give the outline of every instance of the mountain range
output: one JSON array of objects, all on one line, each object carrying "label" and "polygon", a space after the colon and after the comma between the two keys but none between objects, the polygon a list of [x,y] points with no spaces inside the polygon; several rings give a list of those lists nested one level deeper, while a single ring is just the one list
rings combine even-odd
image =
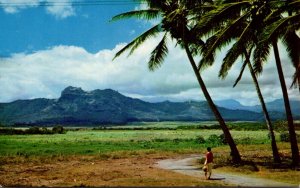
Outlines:
[{"label": "mountain range", "polygon": [[[146,102],[139,99],[130,98],[110,89],[101,90],[85,91],[80,88],[70,86],[61,91],[61,96],[57,99],[49,99],[41,98],[29,100],[19,100],[8,103],[0,103],[0,124],[11,126],[26,125],[40,125],[47,126],[59,124],[64,125],[88,125],[111,124],[124,124],[135,121],[202,121],[215,120],[214,116],[209,108],[207,103],[203,101],[173,102],[168,101],[155,103]],[[220,100],[218,103],[220,112],[223,116],[225,120],[239,121],[263,121],[263,115],[257,108],[243,106],[236,101],[229,101],[221,103]],[[271,115],[275,119],[280,119],[284,118],[284,113],[276,109]]]},{"label": "mountain range", "polygon": [[[215,101],[216,105],[226,108],[236,110],[247,110],[255,112],[261,112],[262,110],[261,106],[260,105],[250,106],[245,106],[241,104],[237,101],[232,99],[227,100]],[[273,112],[278,112],[285,113],[284,103],[283,99],[276,99],[276,100],[266,103],[266,104],[268,111]],[[300,113],[300,101],[294,100],[290,100],[290,105],[294,116],[299,117]]]}]

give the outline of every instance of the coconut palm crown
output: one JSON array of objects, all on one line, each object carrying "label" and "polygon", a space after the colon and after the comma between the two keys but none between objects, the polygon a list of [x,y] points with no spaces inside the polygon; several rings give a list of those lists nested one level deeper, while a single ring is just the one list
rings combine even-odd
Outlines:
[{"label": "coconut palm crown", "polygon": [[253,49],[258,43],[258,38],[256,34],[259,32],[256,25],[262,26],[262,21],[263,17],[257,12],[262,5],[256,4],[250,1],[237,2],[233,1],[229,1],[226,3],[221,4],[204,16],[202,20],[198,24],[196,28],[201,31],[209,25],[217,28],[211,28],[211,36],[207,39],[205,47],[201,49],[204,58],[200,61],[199,69],[202,69],[213,64],[215,61],[214,57],[218,49],[222,49],[224,46],[228,46],[228,43],[233,42],[233,47],[228,52],[223,61],[219,76],[224,79],[227,75],[229,70],[240,56],[244,58],[245,60],[243,64],[239,76],[234,84],[234,88],[241,79],[246,66],[248,66],[262,107],[271,138],[271,144],[273,152],[273,157],[275,162],[281,162],[273,130],[272,123],[263,98],[256,76],[251,64],[250,59]]},{"label": "coconut palm crown", "polygon": [[[271,46],[273,46],[276,62],[284,99],[288,123],[289,132],[291,137],[291,146],[293,158],[293,164],[297,165],[299,162],[299,155],[292,114],[290,108],[289,101],[282,71],[277,44],[277,38],[270,37],[272,40],[261,40],[262,36],[265,32],[264,28],[266,28],[269,23],[275,23],[280,19],[280,15],[274,13],[274,11],[286,4],[280,1],[254,0],[245,0],[241,1],[235,0],[228,0],[214,10],[207,13],[202,21],[200,21],[196,27],[200,30],[207,25],[216,26],[220,25],[224,27],[216,31],[213,34],[207,41],[203,52],[204,56],[199,65],[199,70],[206,65],[211,65],[214,61],[214,56],[216,51],[227,45],[231,42],[233,42],[232,46],[228,51],[223,61],[219,76],[224,79],[232,66],[239,56],[244,56],[246,59],[250,57],[252,49],[254,47],[254,56],[253,60],[256,73],[261,73],[263,69],[263,63],[267,62]],[[245,69],[246,61],[245,61],[241,72]],[[240,75],[237,80],[237,83],[241,77],[241,74]]]},{"label": "coconut palm crown", "polygon": [[168,52],[167,43],[167,39],[170,38],[176,40],[177,44],[185,50],[201,89],[211,109],[219,123],[224,133],[226,140],[230,147],[233,161],[237,163],[241,162],[241,158],[233,139],[220,113],[211,98],[203,81],[193,57],[203,47],[204,43],[199,35],[195,33],[193,18],[190,11],[194,7],[205,7],[201,10],[203,15],[206,10],[210,9],[213,1],[205,0],[207,1],[170,0],[161,1],[153,0],[145,0],[148,6],[148,9],[128,12],[116,16],[111,20],[119,20],[119,19],[135,17],[145,19],[161,18],[161,22],[148,30],[128,44],[117,53],[115,57],[117,57],[125,51],[129,50],[129,55],[131,54],[147,39],[158,36],[158,34],[163,33],[163,36],[161,40],[151,53],[148,63],[148,67],[152,71],[161,66]]}]

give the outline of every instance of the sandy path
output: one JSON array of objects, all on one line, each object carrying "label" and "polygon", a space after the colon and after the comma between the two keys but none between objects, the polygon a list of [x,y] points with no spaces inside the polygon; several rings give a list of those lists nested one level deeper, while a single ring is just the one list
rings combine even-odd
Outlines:
[{"label": "sandy path", "polygon": [[[236,175],[218,172],[219,171],[214,170],[212,177],[211,176],[212,180],[207,180],[210,181],[215,180],[222,181],[228,184],[232,184],[238,186],[252,186],[250,187],[257,186],[264,187],[268,186],[277,187],[297,187],[296,185],[285,183],[275,181],[267,179],[257,178],[247,176],[243,175]],[[181,159],[170,159],[162,160],[157,162],[156,167],[169,170],[188,175],[198,177],[204,177],[204,172],[200,169],[198,167],[194,166],[196,160],[200,158],[200,156],[195,156],[195,155],[187,158]]]}]

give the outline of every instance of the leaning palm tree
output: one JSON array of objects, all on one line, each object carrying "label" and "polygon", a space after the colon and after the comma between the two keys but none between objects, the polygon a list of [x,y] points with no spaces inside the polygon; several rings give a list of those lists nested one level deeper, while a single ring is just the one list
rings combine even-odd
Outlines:
[{"label": "leaning palm tree", "polygon": [[[237,29],[241,29],[242,31],[236,42],[231,47],[226,56],[224,61],[231,60],[225,65],[229,68],[240,55],[241,47],[244,47],[241,49],[248,49],[254,43],[256,46],[254,50],[254,68],[255,72],[262,72],[263,62],[267,61],[271,46],[273,46],[279,78],[284,99],[289,131],[292,154],[293,165],[299,165],[299,153],[293,120],[286,87],[282,70],[277,44],[277,38],[270,40],[266,40],[263,42],[258,41],[258,40],[265,30],[261,30],[266,27],[266,19],[274,21],[278,20],[279,18],[276,14],[272,14],[274,7],[279,7],[283,5],[280,1],[258,0],[245,0],[241,1],[237,0],[228,0],[221,6],[219,11],[212,11],[212,15],[208,14],[207,19],[199,23],[200,30],[203,30],[203,26],[211,25],[210,27],[221,24],[229,20],[230,21],[232,17],[234,18],[238,15],[237,19],[235,19],[229,24],[232,26],[222,31],[221,35],[215,40],[205,59],[209,59],[213,54],[214,49],[218,47],[220,43],[225,41],[229,44],[230,38],[226,37]],[[240,20],[250,20],[249,24],[247,24],[240,28],[238,27]],[[226,70],[225,66],[222,70]]]},{"label": "leaning palm tree", "polygon": [[147,38],[154,37],[163,32],[163,36],[161,40],[151,53],[151,55],[148,64],[149,70],[154,70],[162,65],[164,59],[168,52],[168,49],[166,43],[168,37],[175,39],[180,46],[184,49],[191,65],[200,87],[212,111],[220,125],[224,133],[226,140],[230,147],[231,151],[232,160],[237,163],[241,162],[241,158],[239,152],[226,124],[218,109],[214,103],[198,70],[198,68],[194,58],[199,47],[203,46],[203,42],[196,34],[192,28],[192,25],[189,21],[190,14],[188,14],[190,9],[198,4],[205,5],[204,7],[209,7],[211,2],[207,1],[198,1],[176,0],[154,1],[156,0],[145,0],[149,8],[144,10],[138,10],[125,13],[113,17],[113,20],[135,17],[144,19],[161,18],[161,22],[148,30],[128,44],[117,53],[115,57],[117,57],[125,51],[130,50],[128,54],[132,54]]},{"label": "leaning palm tree", "polygon": [[[220,49],[228,44],[229,41],[236,41],[233,45],[234,53],[231,51],[229,51],[223,61],[219,76],[224,79],[227,76],[228,72],[239,56],[242,56],[245,60],[242,66],[240,74],[235,83],[234,88],[240,80],[242,76],[246,66],[248,66],[253,82],[255,86],[262,109],[270,135],[274,162],[279,163],[281,160],[278,152],[278,148],[276,142],[272,123],[259,86],[256,76],[250,61],[251,54],[257,42],[257,38],[255,35],[255,28],[253,28],[253,23],[248,20],[247,12],[241,16],[238,13],[230,15],[230,13],[241,12],[242,7],[250,2],[243,2],[241,3],[233,3],[220,5],[219,7],[214,10],[207,13],[202,22],[206,22],[206,24],[200,22],[197,28],[201,30],[207,24],[210,25],[211,20],[219,20],[219,23],[213,22],[218,25],[218,29],[210,28],[215,30],[210,38],[208,38],[205,49],[203,47],[203,54],[204,58],[200,62],[200,70],[207,63],[211,66],[214,62],[214,55],[218,49]],[[243,43],[239,42],[240,38],[246,37],[242,35],[247,35],[248,41]],[[226,14],[227,15],[231,16],[225,20],[215,19],[217,17],[222,17],[222,19],[226,18]]]},{"label": "leaning palm tree", "polygon": [[[295,69],[295,72],[293,76],[293,81],[291,87],[298,87],[300,92],[300,52],[299,54],[300,48],[300,37],[295,32],[300,30],[300,0],[291,0],[289,1],[285,1],[280,4],[282,6],[276,6],[277,9],[273,11],[271,15],[265,21],[269,24],[265,29],[262,36],[262,40],[271,40],[272,37],[274,41],[279,38],[280,38],[286,47],[289,56],[292,62]],[[274,15],[280,15],[280,19],[273,20]]]},{"label": "leaning palm tree", "polygon": [[[273,47],[276,65],[281,86],[285,107],[286,115],[288,123],[288,129],[290,137],[290,141],[292,154],[292,165],[296,166],[299,165],[299,151],[292,113],[289,101],[289,98],[285,81],[280,58],[277,42],[284,32],[283,37],[284,42],[287,46],[288,51],[291,58],[294,63],[296,70],[294,76],[294,83],[298,82],[300,77],[299,70],[300,63],[299,62],[299,44],[298,37],[293,32],[300,28],[299,17],[300,19],[300,14],[293,15],[282,19],[281,14],[278,14],[277,10],[281,10],[284,5],[280,2],[276,1],[273,1],[273,9],[265,19],[264,22],[269,24],[260,35],[260,47],[262,48],[257,48],[254,52],[254,58],[259,61],[256,61],[259,69],[260,69],[261,63],[266,60],[270,50],[271,45]],[[299,12],[300,0],[294,0],[288,5],[292,5],[289,7],[297,7]],[[288,24],[288,28],[284,28],[285,25]],[[294,45],[294,42],[298,42],[298,44]]]}]

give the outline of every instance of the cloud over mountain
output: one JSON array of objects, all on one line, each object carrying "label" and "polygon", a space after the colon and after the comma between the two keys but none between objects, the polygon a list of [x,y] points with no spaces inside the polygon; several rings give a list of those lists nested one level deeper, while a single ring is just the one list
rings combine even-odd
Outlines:
[{"label": "cloud over mountain", "polygon": [[[170,49],[169,54],[161,68],[151,73],[147,68],[147,63],[149,56],[155,45],[159,42],[159,38],[149,40],[139,48],[129,57],[125,54],[112,61],[115,53],[122,48],[125,44],[119,44],[113,49],[107,49],[101,50],[96,53],[90,53],[81,47],[75,46],[56,46],[29,54],[22,53],[14,54],[10,57],[0,59],[0,84],[3,91],[0,96],[0,102],[6,102],[18,99],[29,99],[42,97],[51,98],[57,98],[61,90],[67,86],[72,85],[87,90],[111,88],[129,96],[135,97],[149,101],[160,101],[168,99],[174,101],[197,100],[205,100],[200,90],[185,53],[178,47],[174,48],[175,43],[170,41]],[[217,77],[221,62],[226,49],[217,56],[215,65],[209,68],[202,73],[205,82],[214,100],[219,100],[232,98],[237,100],[246,105],[257,104],[256,93],[249,75],[246,70],[244,77],[236,88],[231,87],[239,73],[241,63],[237,62],[230,72],[226,80],[221,80]],[[259,79],[262,87],[263,94],[268,102],[281,97],[281,92],[273,58],[271,58],[269,63],[266,64],[263,74]],[[291,84],[291,77],[294,71],[293,67],[287,58],[283,58],[283,62],[287,85]],[[292,99],[299,99],[299,94],[297,89],[292,89],[288,91]],[[282,57],[286,57],[285,52],[282,52]]]}]

